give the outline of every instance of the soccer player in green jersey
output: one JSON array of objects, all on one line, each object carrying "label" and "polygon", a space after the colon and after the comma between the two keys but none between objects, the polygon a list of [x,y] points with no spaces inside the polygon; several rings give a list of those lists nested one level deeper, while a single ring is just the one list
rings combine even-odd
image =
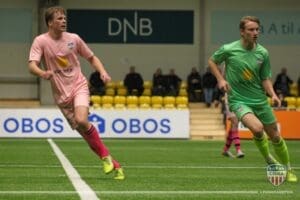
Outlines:
[{"label": "soccer player in green jersey", "polygon": [[[270,155],[268,140],[264,132],[268,135],[274,148],[276,154],[280,160],[280,162],[288,168],[286,180],[289,182],[297,182],[297,177],[291,169],[289,155],[287,146],[284,140],[281,136],[277,126],[277,122],[272,109],[268,103],[266,93],[271,97],[273,102],[280,106],[281,102],[274,91],[271,80],[271,70],[268,52],[264,47],[257,43],[259,32],[260,21],[257,17],[251,16],[246,16],[241,19],[239,28],[240,28],[241,39],[224,45],[214,53],[208,61],[210,67],[212,72],[216,77],[218,81],[218,87],[228,94],[229,107],[236,115],[246,127],[248,127],[253,134],[253,138],[256,145],[268,164],[274,164],[279,163]],[[218,69],[218,65],[225,62],[226,68],[225,79]]]}]

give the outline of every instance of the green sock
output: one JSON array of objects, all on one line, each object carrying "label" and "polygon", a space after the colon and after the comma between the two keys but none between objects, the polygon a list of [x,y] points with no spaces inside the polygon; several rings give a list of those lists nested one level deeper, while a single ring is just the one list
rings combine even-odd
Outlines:
[{"label": "green sock", "polygon": [[260,138],[258,138],[254,136],[253,138],[254,142],[259,150],[261,154],[262,154],[266,161],[268,159],[270,154],[269,150],[269,146],[267,138],[265,134],[262,134],[264,135]]},{"label": "green sock", "polygon": [[277,143],[272,143],[274,148],[274,150],[277,156],[280,160],[282,164],[287,165],[289,168],[289,162],[290,162],[289,158],[289,154],[287,146],[284,140],[284,139],[281,138],[279,142]]}]

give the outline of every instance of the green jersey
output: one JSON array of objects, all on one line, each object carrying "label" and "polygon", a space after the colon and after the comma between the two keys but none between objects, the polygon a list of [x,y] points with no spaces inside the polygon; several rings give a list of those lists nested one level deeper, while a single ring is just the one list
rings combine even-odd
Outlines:
[{"label": "green jersey", "polygon": [[232,104],[241,103],[251,106],[256,105],[262,105],[267,103],[267,98],[266,94],[262,85],[262,81],[266,79],[271,78],[271,73],[269,57],[268,52],[264,47],[258,44],[256,45],[255,49],[250,50],[246,50],[242,45],[240,40],[224,45],[212,55],[211,59],[217,64],[222,64],[220,63],[225,62],[225,77],[231,88],[231,89],[228,93],[228,99],[230,107]]}]

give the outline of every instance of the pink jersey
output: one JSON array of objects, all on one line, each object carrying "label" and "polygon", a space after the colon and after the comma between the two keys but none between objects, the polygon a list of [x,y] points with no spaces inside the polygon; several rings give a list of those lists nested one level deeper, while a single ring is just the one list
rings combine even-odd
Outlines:
[{"label": "pink jersey", "polygon": [[55,101],[59,104],[68,102],[72,100],[76,92],[83,87],[89,88],[88,87],[87,81],[81,71],[80,63],[78,59],[78,55],[79,55],[87,59],[93,56],[94,54],[82,39],[76,34],[65,32],[63,32],[62,36],[59,40],[55,40],[50,37],[48,33],[42,34],[36,37],[33,43],[31,48],[29,57],[29,61],[37,61],[39,64],[42,58],[44,59],[47,70],[50,70],[54,72],[53,76],[50,80]]}]

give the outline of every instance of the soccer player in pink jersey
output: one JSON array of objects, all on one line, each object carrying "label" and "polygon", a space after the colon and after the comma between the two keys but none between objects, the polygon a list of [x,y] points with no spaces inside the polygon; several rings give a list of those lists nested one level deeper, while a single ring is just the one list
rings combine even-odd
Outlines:
[{"label": "soccer player in pink jersey", "polygon": [[[86,141],[90,147],[100,158],[103,162],[103,171],[107,174],[115,170],[114,179],[122,180],[126,177],[119,163],[111,157],[109,151],[100,138],[97,129],[88,121],[89,105],[89,94],[88,83],[81,71],[81,67],[78,58],[79,55],[87,60],[101,75],[101,79],[105,82],[110,81],[111,79],[100,60],[90,49],[84,41],[76,34],[66,32],[66,12],[64,8],[56,6],[48,8],[45,13],[45,21],[48,28],[48,32],[41,34],[35,38],[31,47],[29,58],[29,69],[31,73],[44,79],[50,80],[54,99],[56,103],[72,128],[77,130]],[[39,67],[42,59],[44,60],[45,70]]]}]

